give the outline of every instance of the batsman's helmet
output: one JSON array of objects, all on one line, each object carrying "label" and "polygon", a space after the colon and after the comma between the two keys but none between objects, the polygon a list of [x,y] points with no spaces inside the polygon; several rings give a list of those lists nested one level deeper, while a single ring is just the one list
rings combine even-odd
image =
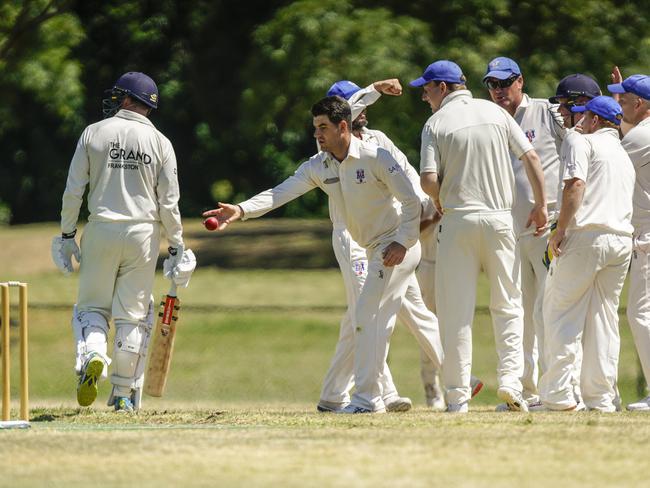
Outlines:
[{"label": "batsman's helmet", "polygon": [[333,84],[329,89],[326,96],[338,96],[342,97],[348,101],[352,95],[361,89],[357,84],[348,80],[340,80]]},{"label": "batsman's helmet", "polygon": [[589,98],[594,98],[601,95],[600,89],[596,81],[587,75],[581,74],[572,74],[562,79],[559,83],[556,90],[556,95],[548,99],[552,103],[559,103],[559,99],[562,98],[574,99],[580,96],[585,96]]},{"label": "batsman's helmet", "polygon": [[150,77],[143,73],[139,72],[128,72],[119,77],[113,87],[105,92],[108,97],[102,100],[104,117],[110,117],[116,113],[125,97],[129,96],[137,100],[154,109],[157,108],[159,95],[157,85]]}]

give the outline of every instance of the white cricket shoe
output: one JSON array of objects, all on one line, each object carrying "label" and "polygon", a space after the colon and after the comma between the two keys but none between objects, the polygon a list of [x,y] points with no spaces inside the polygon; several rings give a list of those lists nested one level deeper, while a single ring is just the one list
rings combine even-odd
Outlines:
[{"label": "white cricket shoe", "polygon": [[[496,412],[500,412],[519,411],[517,410],[512,410],[508,404],[506,403],[499,403],[495,409]],[[529,411],[532,411],[531,408],[532,405],[541,405],[541,402],[538,397],[532,397],[534,398],[527,399],[525,400],[529,408]]]},{"label": "white cricket shoe", "polygon": [[339,414],[366,414],[381,413],[385,413],[386,411],[385,409],[375,410],[371,410],[367,408],[359,406],[354,405],[351,403],[345,407],[334,412],[334,413]]},{"label": "white cricket shoe", "polygon": [[425,395],[426,405],[435,411],[444,411],[446,408],[446,404],[443,393],[440,387],[436,385],[429,384],[425,384]]},{"label": "white cricket shoe", "polygon": [[404,412],[409,411],[412,407],[412,401],[407,397],[398,397],[389,403],[385,404],[385,408],[387,412]]},{"label": "white cricket shoe", "polygon": [[435,411],[442,411],[446,408],[446,404],[444,399],[444,395],[441,386],[440,386],[438,377],[436,377],[436,381],[432,384],[430,383],[424,384],[425,396],[426,405]]},{"label": "white cricket shoe", "polygon": [[628,404],[626,408],[627,408],[628,411],[650,411],[650,396],[647,396],[647,397],[643,399],[633,403]]},{"label": "white cricket shoe", "polygon": [[468,408],[468,404],[469,403],[465,402],[460,404],[455,404],[451,403],[447,405],[447,407],[445,411],[448,413],[468,413],[469,409]]},{"label": "white cricket shoe", "polygon": [[331,402],[323,400],[320,400],[316,407],[318,412],[325,413],[335,413],[342,409],[346,407],[350,403],[343,403],[343,404]]},{"label": "white cricket shoe", "polygon": [[579,412],[587,410],[586,405],[581,401],[573,407],[565,408],[567,409],[555,410],[547,407],[540,401],[536,401],[538,402],[528,404],[529,412]]},{"label": "white cricket shoe", "polygon": [[521,393],[511,388],[507,387],[500,387],[497,391],[497,396],[506,403],[510,411],[527,412],[528,410],[528,406]]}]

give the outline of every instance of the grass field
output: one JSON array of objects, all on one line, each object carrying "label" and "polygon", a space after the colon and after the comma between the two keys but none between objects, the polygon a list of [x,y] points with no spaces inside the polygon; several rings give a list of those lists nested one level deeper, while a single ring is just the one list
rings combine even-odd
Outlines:
[{"label": "grass field", "polygon": [[[347,417],[314,413],[321,382],[333,351],[345,302],[337,269],[325,268],[332,255],[319,255],[302,269],[294,262],[291,269],[262,269],[200,267],[182,297],[183,307],[172,372],[164,399],[145,398],[144,409],[136,416],[117,416],[104,405],[109,389],[104,384],[93,408],[79,409],[74,402],[73,344],[69,322],[71,304],[75,301],[77,278],[65,278],[55,271],[49,257],[49,241],[56,231],[54,224],[0,228],[0,242],[12,258],[1,262],[0,281],[18,279],[30,282],[30,370],[32,430],[0,432],[0,486],[273,486],[546,486],[550,485],[639,486],[645,481],[646,447],[650,432],[650,416],[639,414],[495,414],[495,354],[489,317],[485,312],[489,292],[481,282],[474,329],[474,373],[484,379],[487,388],[472,402],[472,413],[462,417],[426,411],[419,376],[419,355],[413,338],[398,324],[388,359],[401,394],[413,398],[416,408],[410,413]],[[281,253],[287,263],[293,245],[312,253],[328,253],[327,224],[315,222],[297,226],[298,243],[292,242],[292,234],[283,234],[283,243],[265,237],[283,224],[242,223],[234,237],[253,241],[255,267]],[[636,399],[638,364],[625,316],[621,317],[622,352],[619,383],[625,403]],[[236,244],[224,236],[202,232],[197,221],[189,223],[186,237],[199,258]],[[14,353],[12,391],[17,399],[18,367]],[[155,295],[163,294],[165,282],[158,276]]]}]

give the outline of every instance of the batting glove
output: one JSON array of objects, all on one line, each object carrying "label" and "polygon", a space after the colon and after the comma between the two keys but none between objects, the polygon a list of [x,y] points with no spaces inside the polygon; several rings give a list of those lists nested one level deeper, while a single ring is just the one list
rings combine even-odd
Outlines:
[{"label": "batting glove", "polygon": [[55,236],[52,241],[51,250],[52,258],[55,265],[65,274],[69,274],[74,272],[74,269],[72,261],[72,256],[76,257],[76,262],[81,263],[81,255],[80,250],[75,240],[76,230],[68,234],[63,233],[61,236]]}]

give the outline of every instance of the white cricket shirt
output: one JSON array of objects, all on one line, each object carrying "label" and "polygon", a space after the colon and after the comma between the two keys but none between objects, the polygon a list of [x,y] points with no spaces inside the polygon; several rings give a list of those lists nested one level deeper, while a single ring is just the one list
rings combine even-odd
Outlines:
[{"label": "white cricket shirt", "polygon": [[[540,158],[544,176],[549,216],[554,214],[556,207],[557,188],[560,180],[558,148],[561,146],[565,131],[562,119],[557,110],[557,106],[551,104],[545,99],[531,98],[524,93],[521,103],[515,112],[514,117]],[[534,204],[534,195],[522,161],[516,157],[512,157],[512,163],[515,179],[515,198],[512,211],[515,227],[518,234],[534,231],[534,225],[526,230],[525,226]]]},{"label": "white cricket shirt", "polygon": [[[362,141],[352,136],[347,157],[340,163],[328,153],[320,152],[301,165],[294,174],[279,185],[263,192],[239,204],[244,212],[243,219],[258,217],[284,204],[317,187],[321,188],[344,216],[345,225],[353,239],[366,249],[396,241],[409,248],[417,242],[419,233],[420,200],[400,165],[388,151],[373,144]],[[394,199],[401,201],[401,213],[394,207]]]},{"label": "white cricket shirt", "polygon": [[[575,128],[566,129],[564,140],[562,142],[560,150],[559,173],[560,176],[555,193],[556,197],[556,209],[554,221],[556,220],[561,208],[564,185],[564,180],[563,176],[567,166],[568,161],[572,155],[574,150],[573,147],[574,144],[580,144],[582,133],[575,130]],[[552,218],[549,214],[549,220]]]},{"label": "white cricket shirt", "polygon": [[514,176],[510,153],[519,158],[534,147],[509,113],[491,101],[474,99],[469,90],[459,90],[448,95],[443,101],[439,110],[430,117],[422,130],[421,162],[420,173],[436,172],[441,180],[440,201],[445,211],[460,210],[464,211],[511,210],[514,200]]},{"label": "white cricket shirt", "polygon": [[147,117],[128,110],[120,110],[116,115],[86,127],[79,139],[70,167],[61,211],[61,228],[64,233],[72,232],[76,227],[85,188],[89,185],[88,201],[89,221],[108,222],[161,222],[170,246],[176,247],[182,243],[182,229],[180,213],[178,208],[179,192],[176,157],[170,141],[158,131]]},{"label": "white cricket shirt", "polygon": [[585,182],[585,189],[582,202],[573,220],[568,226],[568,230],[600,229],[617,234],[632,236],[633,231],[632,220],[633,206],[632,201],[635,182],[635,172],[632,162],[620,143],[617,130],[610,128],[603,128],[592,134],[586,134],[574,139],[563,177],[564,181],[577,178]]},{"label": "white cricket shirt", "polygon": [[629,156],[634,166],[636,175],[633,199],[633,206],[634,208],[632,222],[636,230],[645,230],[650,229],[650,118],[646,118],[630,130],[625,136],[622,141],[622,145]]}]

